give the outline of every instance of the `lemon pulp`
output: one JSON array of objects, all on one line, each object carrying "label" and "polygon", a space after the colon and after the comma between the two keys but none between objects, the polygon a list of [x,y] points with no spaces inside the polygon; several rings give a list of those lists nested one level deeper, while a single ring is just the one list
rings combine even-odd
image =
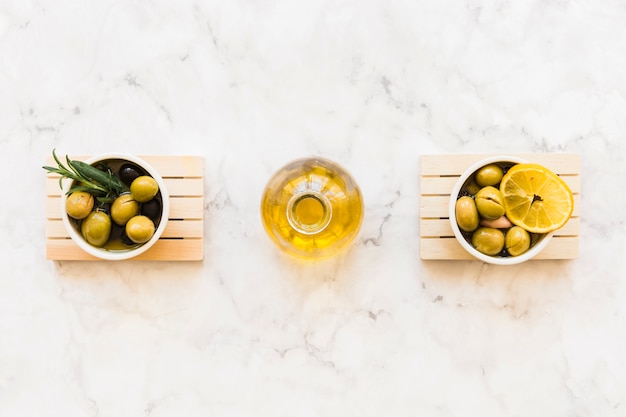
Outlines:
[{"label": "lemon pulp", "polygon": [[572,215],[574,203],[572,192],[566,183],[554,173],[541,165],[524,163],[513,166],[504,176],[500,185],[500,190],[503,195],[506,215],[513,224],[520,226],[530,232],[537,233],[547,233],[558,229],[564,225]]}]

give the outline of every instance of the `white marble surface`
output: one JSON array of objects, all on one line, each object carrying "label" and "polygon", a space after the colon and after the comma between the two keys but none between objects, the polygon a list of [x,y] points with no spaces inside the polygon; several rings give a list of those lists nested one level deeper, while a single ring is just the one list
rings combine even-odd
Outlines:
[{"label": "white marble surface", "polygon": [[[5,193],[0,207],[2,272],[0,282],[0,416],[270,416],[274,417],[379,416],[625,416],[626,412],[626,263],[624,254],[626,147],[626,7],[622,0],[439,1],[139,1],[8,1],[0,3],[0,180]],[[419,259],[419,155],[472,152],[566,152],[582,154],[581,255],[577,260],[536,262],[514,267],[495,267],[476,262],[426,262]],[[206,157],[205,260],[201,263],[87,263],[46,261],[45,253],[43,161],[55,146],[62,153],[198,154]],[[348,254],[321,264],[302,265],[279,253],[262,230],[258,209],[262,189],[272,172],[292,159],[313,154],[335,159],[353,173],[365,194],[366,213],[360,237]]]}]

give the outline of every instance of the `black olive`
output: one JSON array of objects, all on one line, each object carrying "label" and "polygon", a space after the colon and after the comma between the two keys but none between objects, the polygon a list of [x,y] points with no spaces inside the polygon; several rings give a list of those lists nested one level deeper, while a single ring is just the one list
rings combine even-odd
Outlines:
[{"label": "black olive", "polygon": [[98,210],[102,211],[109,215],[110,215],[111,210],[111,203],[100,203],[98,207]]},{"label": "black olive", "polygon": [[123,229],[121,233],[121,241],[124,245],[128,246],[132,246],[135,245],[135,242],[134,242],[130,239],[126,233],[125,229]]},{"label": "black olive", "polygon": [[141,205],[141,213],[148,217],[156,223],[159,219],[162,213],[161,204],[158,199],[155,198]]},{"label": "black olive", "polygon": [[126,185],[130,185],[133,181],[135,179],[143,174],[142,169],[137,166],[133,164],[129,163],[124,163],[120,168],[119,173],[119,177]]},{"label": "black olive", "polygon": [[509,257],[510,255],[506,248],[501,249],[503,250],[496,256],[503,257]]}]

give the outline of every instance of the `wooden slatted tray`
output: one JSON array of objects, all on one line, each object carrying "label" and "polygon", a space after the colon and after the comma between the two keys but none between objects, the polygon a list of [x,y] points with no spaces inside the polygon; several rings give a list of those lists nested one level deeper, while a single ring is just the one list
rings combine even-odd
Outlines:
[{"label": "wooden slatted tray", "polygon": [[[463,249],[454,237],[449,221],[448,205],[451,191],[461,174],[474,163],[482,159],[497,155],[485,154],[472,154],[470,155],[426,155],[421,157],[420,180],[420,246],[421,258],[427,260],[468,260],[475,259]],[[567,224],[556,232],[548,246],[533,259],[571,259],[579,256],[579,230],[580,220],[579,216],[580,196],[580,156],[575,154],[521,154],[516,156],[543,165],[552,170],[564,179],[574,193],[574,212]]]},{"label": "wooden slatted tray", "polygon": [[[204,158],[197,156],[142,156],[163,178],[170,196],[170,213],[168,223],[159,241],[147,251],[132,259],[139,260],[184,261],[199,261],[203,259],[204,247],[203,234],[204,194]],[[59,175],[46,174],[46,257],[51,260],[100,260],[83,251],[72,241],[63,224],[61,217],[61,190],[58,183]],[[46,165],[57,166],[51,157],[46,160]],[[85,160],[85,156],[78,156],[71,159]]]}]

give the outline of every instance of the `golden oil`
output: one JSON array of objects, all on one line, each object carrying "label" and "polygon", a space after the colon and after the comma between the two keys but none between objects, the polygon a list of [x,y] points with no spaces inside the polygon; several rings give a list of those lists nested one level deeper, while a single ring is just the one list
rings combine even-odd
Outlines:
[{"label": "golden oil", "polygon": [[273,241],[285,252],[296,257],[309,260],[326,258],[337,254],[348,247],[358,234],[362,222],[364,211],[361,192],[357,184],[349,173],[335,162],[322,158],[305,158],[289,163],[274,174],[265,188],[261,204],[261,214],[265,230]]}]

